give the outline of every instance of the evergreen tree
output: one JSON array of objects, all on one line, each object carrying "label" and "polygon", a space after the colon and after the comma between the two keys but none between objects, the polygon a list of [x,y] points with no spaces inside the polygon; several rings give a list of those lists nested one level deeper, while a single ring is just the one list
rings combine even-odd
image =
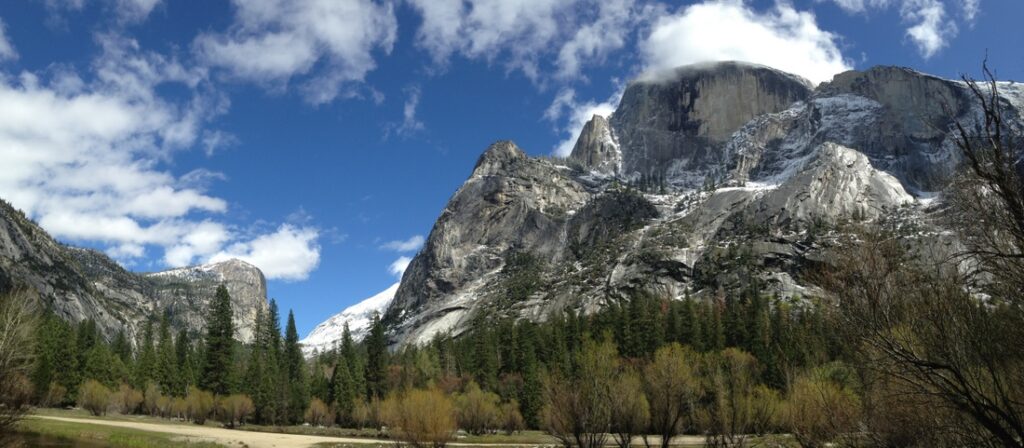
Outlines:
[{"label": "evergreen tree", "polygon": [[157,378],[158,383],[165,394],[184,394],[178,390],[179,382],[179,367],[174,349],[174,344],[171,336],[169,318],[165,312],[161,318],[159,326],[159,336],[156,348],[156,356],[157,360],[156,364]]},{"label": "evergreen tree", "polygon": [[387,341],[383,324],[380,319],[380,315],[375,313],[371,325],[369,334],[366,338],[367,360],[365,368],[365,378],[368,397],[375,397],[380,398],[384,397],[387,365]]},{"label": "evergreen tree", "polygon": [[234,358],[234,328],[232,316],[231,298],[226,288],[222,284],[218,288],[211,304],[207,323],[206,346],[206,351],[201,383],[203,389],[218,395],[228,395],[233,391],[232,370]]},{"label": "evergreen tree", "polygon": [[138,350],[137,360],[135,366],[135,376],[134,374],[136,388],[143,390],[148,383],[155,380],[154,373],[156,369],[157,361],[156,351],[154,345],[154,340],[153,325],[151,320],[147,320],[143,332],[143,339]]},{"label": "evergreen tree", "polygon": [[186,329],[180,329],[175,340],[175,347],[174,347],[176,363],[179,371],[176,384],[174,386],[174,393],[178,396],[184,396],[189,386],[193,386],[197,384],[197,377],[198,375],[195,358],[190,340]]},{"label": "evergreen tree", "polygon": [[293,313],[289,311],[284,344],[284,352],[285,370],[287,374],[287,382],[289,390],[289,411],[288,420],[293,424],[301,422],[309,400],[309,395],[305,363],[300,344]]},{"label": "evergreen tree", "polygon": [[338,422],[343,424],[349,421],[352,414],[355,398],[357,396],[350,366],[346,365],[343,357],[339,357],[338,363],[335,365],[330,382],[330,402],[336,408]]},{"label": "evergreen tree", "polygon": [[123,330],[124,329],[118,331],[111,346],[112,350],[126,366],[131,365],[132,361],[132,351],[131,346]]}]

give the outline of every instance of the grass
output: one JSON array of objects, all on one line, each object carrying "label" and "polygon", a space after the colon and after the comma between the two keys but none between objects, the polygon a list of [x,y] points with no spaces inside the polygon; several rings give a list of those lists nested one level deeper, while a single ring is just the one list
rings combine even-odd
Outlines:
[{"label": "grass", "polygon": [[193,442],[176,439],[174,435],[156,433],[126,428],[122,428],[99,425],[28,418],[19,423],[17,429],[22,432],[30,433],[65,439],[101,443],[107,446],[125,448],[157,448],[161,447],[178,448],[220,448],[224,446],[207,442]]}]

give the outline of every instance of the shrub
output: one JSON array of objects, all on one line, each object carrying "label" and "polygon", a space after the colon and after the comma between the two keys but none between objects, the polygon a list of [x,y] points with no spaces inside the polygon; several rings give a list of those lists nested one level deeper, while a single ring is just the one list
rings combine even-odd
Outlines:
[{"label": "shrub", "polygon": [[330,411],[326,404],[319,399],[313,398],[304,415],[304,421],[313,426],[323,426],[332,420]]},{"label": "shrub", "polygon": [[355,400],[351,414],[351,421],[360,429],[366,428],[370,424],[372,413],[370,404],[365,399],[360,397],[359,399]]},{"label": "shrub", "polygon": [[640,434],[645,434],[651,420],[650,406],[643,390],[643,384],[637,372],[631,369],[622,373],[615,381],[613,388],[614,392],[611,403],[612,409],[612,418],[611,431],[616,442],[621,448],[630,448],[633,436]]},{"label": "shrub", "polygon": [[162,396],[160,389],[155,383],[149,382],[146,386],[144,394],[144,406],[147,413],[152,416],[157,416],[160,412],[159,401]]},{"label": "shrub", "polygon": [[51,382],[48,387],[47,391],[41,399],[40,406],[47,407],[56,407],[61,405],[65,401],[68,392],[65,387],[56,382]]},{"label": "shrub", "polygon": [[138,412],[144,400],[143,394],[130,386],[122,383],[118,390],[113,396],[112,401],[114,405],[121,414],[132,414]]},{"label": "shrub", "polygon": [[94,380],[88,380],[79,387],[78,406],[89,411],[92,415],[97,416],[105,415],[107,410],[111,403],[111,391],[105,386]]},{"label": "shrub", "polygon": [[175,419],[182,420],[186,419],[188,414],[188,407],[187,402],[184,398],[176,397],[171,401],[170,412],[170,417]]},{"label": "shrub", "polygon": [[837,440],[840,436],[856,431],[861,412],[860,400],[850,389],[842,386],[815,372],[798,378],[791,387],[785,409],[785,423],[797,442],[804,448],[811,448],[825,446]]},{"label": "shrub", "polygon": [[236,425],[245,424],[246,419],[251,415],[254,410],[254,406],[253,402],[247,395],[239,394],[233,394],[221,400],[218,407],[221,422],[230,428],[234,428]]},{"label": "shrub", "polygon": [[524,430],[526,426],[524,418],[521,413],[519,403],[514,399],[502,405],[500,411],[502,428],[508,435]]},{"label": "shrub", "polygon": [[193,386],[188,389],[186,399],[186,403],[188,418],[197,424],[203,425],[214,409],[214,397],[210,392],[204,391]]},{"label": "shrub", "polygon": [[385,401],[383,416],[386,422],[395,432],[398,439],[416,448],[430,447],[443,448],[451,439],[456,428],[456,424],[454,416],[454,407],[450,399],[440,391],[435,389],[424,390],[416,389],[408,391],[404,396],[393,395]]},{"label": "shrub", "polygon": [[486,433],[497,428],[500,424],[501,416],[499,406],[500,398],[496,393],[482,391],[476,383],[471,381],[467,386],[465,392],[455,397],[455,404],[458,426],[469,433],[478,435]]}]

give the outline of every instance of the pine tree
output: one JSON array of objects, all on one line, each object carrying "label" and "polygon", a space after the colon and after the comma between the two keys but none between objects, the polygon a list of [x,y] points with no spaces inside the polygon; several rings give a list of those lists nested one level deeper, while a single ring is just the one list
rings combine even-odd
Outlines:
[{"label": "pine tree", "polygon": [[355,397],[357,396],[353,379],[351,369],[345,362],[343,357],[339,357],[338,363],[335,365],[330,382],[330,401],[337,411],[337,422],[342,424],[347,423],[352,413]]},{"label": "pine tree", "polygon": [[157,344],[156,351],[157,363],[156,361],[157,379],[158,383],[165,394],[184,393],[178,390],[179,381],[179,367],[174,349],[173,341],[171,336],[169,318],[165,312],[160,321],[159,330],[159,338]]},{"label": "pine tree", "polygon": [[125,365],[130,365],[132,362],[132,351],[131,346],[123,330],[124,329],[118,331],[111,346],[112,351],[118,356]]},{"label": "pine tree", "polygon": [[197,375],[195,358],[190,340],[186,329],[181,329],[175,339],[175,358],[179,372],[177,382],[174,387],[174,393],[179,396],[184,396],[189,386],[193,386],[197,384]]},{"label": "pine tree", "polygon": [[149,382],[154,381],[154,373],[156,369],[157,361],[156,351],[154,345],[154,340],[153,325],[151,320],[147,320],[143,333],[143,339],[138,351],[137,361],[135,367],[135,387],[143,391]]},{"label": "pine tree", "polygon": [[365,378],[368,397],[372,397],[383,398],[385,390],[386,372],[387,341],[383,325],[379,314],[375,314],[373,318],[369,334],[366,339],[367,357],[367,363],[365,367]]},{"label": "pine tree", "polygon": [[285,367],[289,391],[289,412],[288,419],[293,424],[301,422],[309,400],[309,395],[305,363],[300,344],[293,313],[289,311],[284,345]]},{"label": "pine tree", "polygon": [[232,374],[234,342],[233,338],[234,328],[232,317],[231,298],[226,288],[222,284],[218,288],[211,304],[207,323],[206,346],[206,352],[201,383],[203,389],[218,395],[229,395],[233,390]]}]

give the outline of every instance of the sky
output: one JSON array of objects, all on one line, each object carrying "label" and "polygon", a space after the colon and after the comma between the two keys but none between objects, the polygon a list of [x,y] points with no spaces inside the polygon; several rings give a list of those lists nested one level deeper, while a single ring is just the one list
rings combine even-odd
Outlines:
[{"label": "sky", "polygon": [[0,197],[24,211],[61,242],[101,250],[132,271],[145,272],[236,257],[254,263],[266,273],[269,293],[284,310],[293,309],[301,335],[335,313],[392,285],[418,250],[450,197],[468,176],[479,155],[494,141],[510,138],[531,155],[566,155],[584,121],[595,113],[610,114],[626,83],[678,65],[715,60],[740,60],[777,67],[819,84],[840,71],[898,64],[952,79],[963,73],[978,76],[985,55],[1002,80],[1024,80],[1024,0],[832,0],[671,2],[636,0],[11,0],[0,3]]}]

